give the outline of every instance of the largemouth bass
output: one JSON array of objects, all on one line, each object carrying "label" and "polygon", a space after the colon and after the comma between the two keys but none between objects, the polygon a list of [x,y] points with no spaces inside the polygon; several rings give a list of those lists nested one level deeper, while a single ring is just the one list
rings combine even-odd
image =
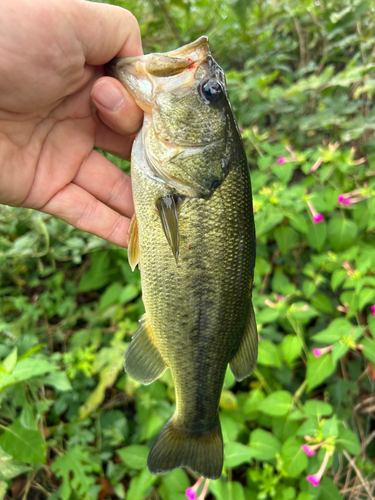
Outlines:
[{"label": "largemouth bass", "polygon": [[148,466],[151,473],[158,474],[180,467],[186,467],[207,478],[219,478],[223,464],[223,445],[218,409],[223,382],[228,362],[237,380],[241,381],[253,372],[257,355],[257,332],[251,298],[255,251],[255,235],[250,181],[246,157],[227,94],[224,73],[210,54],[208,38],[202,37],[194,42],[171,52],[115,60],[107,65],[107,72],[121,81],[145,113],[143,126],[133,145],[131,165],[132,184],[135,209],[128,236],[128,257],[133,270],[138,263],[140,268],[145,313],[126,353],[125,370],[133,379],[148,385],[170,368],[176,391],[176,412],[160,432],[149,454]]}]

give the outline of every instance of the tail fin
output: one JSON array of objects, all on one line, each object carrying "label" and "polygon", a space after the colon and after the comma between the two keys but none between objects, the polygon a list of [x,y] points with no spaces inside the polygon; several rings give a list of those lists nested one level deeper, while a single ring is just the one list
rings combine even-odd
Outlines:
[{"label": "tail fin", "polygon": [[217,479],[221,475],[223,464],[223,443],[220,422],[218,417],[217,424],[211,430],[202,432],[189,431],[182,428],[178,425],[174,417],[172,417],[161,430],[150,452],[148,459],[148,467],[151,473],[156,474],[160,474],[179,467],[187,467],[198,474],[207,478]]}]

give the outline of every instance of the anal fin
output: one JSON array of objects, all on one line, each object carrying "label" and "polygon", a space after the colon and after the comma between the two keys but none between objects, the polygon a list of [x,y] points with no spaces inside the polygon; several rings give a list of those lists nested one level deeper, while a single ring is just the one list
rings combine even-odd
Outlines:
[{"label": "anal fin", "polygon": [[128,257],[129,263],[133,272],[137,265],[139,265],[140,254],[139,253],[139,243],[138,224],[137,219],[135,213],[131,220],[129,227],[127,236],[128,246]]},{"label": "anal fin", "polygon": [[247,377],[250,376],[254,369],[256,364],[258,349],[258,337],[254,311],[251,302],[250,306],[245,329],[239,348],[230,362],[230,368],[237,381],[241,381]]},{"label": "anal fin", "polygon": [[163,360],[159,351],[152,338],[152,335],[147,324],[145,314],[140,321],[141,325],[135,333],[125,354],[125,358],[124,367],[129,376],[135,380],[145,385],[148,385],[161,376],[167,368]]}]

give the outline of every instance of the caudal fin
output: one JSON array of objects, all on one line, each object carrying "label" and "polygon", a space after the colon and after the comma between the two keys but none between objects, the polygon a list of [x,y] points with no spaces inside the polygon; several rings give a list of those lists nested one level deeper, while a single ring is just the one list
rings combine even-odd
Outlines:
[{"label": "caudal fin", "polygon": [[186,430],[180,427],[172,416],[161,430],[150,452],[148,459],[148,467],[151,473],[156,474],[160,474],[179,467],[187,467],[196,473],[207,478],[217,479],[221,475],[223,464],[223,443],[220,422],[218,417],[216,426],[208,431],[202,432],[198,432]]}]

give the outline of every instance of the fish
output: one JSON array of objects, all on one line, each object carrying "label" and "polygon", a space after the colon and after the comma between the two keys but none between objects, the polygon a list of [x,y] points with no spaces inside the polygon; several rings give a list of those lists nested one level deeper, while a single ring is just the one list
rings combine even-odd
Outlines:
[{"label": "fish", "polygon": [[133,270],[139,265],[145,312],[126,352],[124,366],[128,376],[143,384],[150,384],[169,368],[175,385],[176,408],[172,417],[160,431],[149,453],[147,464],[151,474],[161,474],[179,467],[186,467],[206,478],[220,478],[223,466],[223,442],[219,416],[219,402],[226,370],[229,365],[237,381],[241,381],[251,374],[256,364],[258,336],[252,301],[252,288],[255,260],[255,232],[250,177],[245,151],[228,96],[224,72],[211,55],[208,38],[204,37],[170,52],[115,59],[106,65],[107,74],[119,80],[144,112],[143,125],[133,144],[131,162],[131,178],[135,210],[128,230],[128,259]]}]

